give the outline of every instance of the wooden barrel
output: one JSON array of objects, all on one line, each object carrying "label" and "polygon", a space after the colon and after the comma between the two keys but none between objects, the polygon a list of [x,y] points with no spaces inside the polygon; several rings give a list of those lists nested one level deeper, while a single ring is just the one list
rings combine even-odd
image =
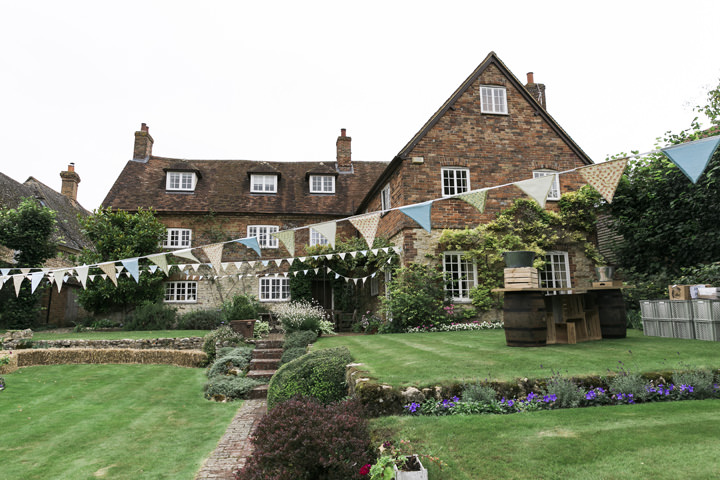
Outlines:
[{"label": "wooden barrel", "polygon": [[546,346],[547,336],[547,328],[544,299],[541,292],[504,292],[504,327],[507,345],[514,347],[535,347]]},{"label": "wooden barrel", "polygon": [[622,338],[626,338],[627,322],[625,304],[621,291],[617,289],[603,291],[601,290],[595,292],[602,338],[605,339]]}]

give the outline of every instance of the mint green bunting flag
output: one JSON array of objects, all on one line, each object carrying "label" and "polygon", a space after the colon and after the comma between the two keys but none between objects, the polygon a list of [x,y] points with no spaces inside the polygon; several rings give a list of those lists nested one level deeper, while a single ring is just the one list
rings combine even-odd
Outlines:
[{"label": "mint green bunting flag", "polygon": [[420,204],[402,207],[399,210],[419,224],[424,229],[429,232],[431,231],[431,209],[433,201],[428,201]]},{"label": "mint green bunting flag", "polygon": [[121,262],[131,275],[135,279],[136,283],[139,283],[139,269],[138,258],[132,258],[126,259],[121,260]]},{"label": "mint green bunting flag", "polygon": [[246,238],[240,239],[234,241],[242,244],[246,246],[255,250],[258,255],[261,256],[261,252],[257,237],[250,237]]},{"label": "mint green bunting flag", "polygon": [[703,172],[714,153],[720,143],[720,135],[669,147],[660,150],[695,184]]}]

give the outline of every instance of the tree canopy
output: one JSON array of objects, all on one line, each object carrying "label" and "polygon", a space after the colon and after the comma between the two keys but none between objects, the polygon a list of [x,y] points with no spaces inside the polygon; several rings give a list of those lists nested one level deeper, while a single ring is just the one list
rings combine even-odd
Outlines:
[{"label": "tree canopy", "polygon": [[[53,235],[56,230],[56,216],[54,211],[42,205],[32,198],[24,198],[16,208],[10,208],[0,209],[0,244],[15,251],[14,256],[15,266],[21,268],[41,267],[46,260],[55,256],[57,246],[53,239]],[[30,285],[25,281],[17,295],[12,286],[8,283],[0,292],[0,326],[7,328],[24,328],[32,326],[36,322],[40,308],[38,301],[41,289],[32,294]]]},{"label": "tree canopy", "polygon": [[[84,249],[78,259],[80,263],[91,264],[144,256],[157,252],[165,233],[165,226],[157,220],[152,210],[139,209],[134,213],[101,208],[86,218],[80,220],[85,235],[94,245],[95,249]],[[153,274],[143,272],[138,283],[134,279],[120,276],[117,287],[110,281],[97,280],[88,283],[87,288],[79,294],[79,302],[86,310],[96,313],[104,313],[119,311],[126,313],[146,301],[156,302],[163,298],[163,275],[161,271]]]},{"label": "tree canopy", "polygon": [[[617,245],[618,266],[645,274],[677,275],[684,268],[720,260],[720,190],[718,182],[720,178],[720,150],[717,150],[704,172],[695,185],[661,152],[630,161],[625,173],[619,184],[612,204],[608,205],[608,210],[613,218],[615,230],[625,239]],[[709,92],[707,105],[695,109],[708,117],[713,126],[708,129],[702,128],[696,118],[688,129],[676,134],[667,132],[657,140],[660,145],[678,144],[720,134],[720,84],[715,89]]]}]

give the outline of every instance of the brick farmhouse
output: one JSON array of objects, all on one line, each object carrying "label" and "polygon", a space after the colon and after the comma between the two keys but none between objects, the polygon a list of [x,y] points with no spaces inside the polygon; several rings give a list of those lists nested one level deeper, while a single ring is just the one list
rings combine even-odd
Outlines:
[{"label": "brick farmhouse", "polygon": [[[343,128],[337,140],[337,159],[312,162],[270,162],[254,160],[190,160],[160,157],[153,154],[154,141],[145,124],[136,132],[133,159],[128,162],[104,200],[102,206],[131,211],[141,208],[153,208],[167,228],[166,250],[185,249],[247,237],[257,237],[263,255],[233,243],[224,248],[222,262],[253,262],[253,276],[240,271],[221,279],[208,268],[201,280],[190,269],[180,272],[175,268],[167,283],[166,300],[185,310],[213,308],[235,292],[251,293],[264,301],[287,301],[289,297],[287,266],[261,260],[293,257],[284,244],[270,234],[296,228],[294,257],[304,256],[306,246],[327,243],[327,238],[307,226],[337,220],[337,238],[360,237],[359,232],[344,218],[419,203],[469,191],[547,175],[556,177],[545,208],[556,209],[560,194],[578,189],[584,183],[576,173],[555,175],[593,162],[546,111],[545,85],[536,83],[531,72],[524,86],[492,51],[391,161],[353,161],[351,154],[351,139]],[[452,291],[455,302],[469,302],[468,293],[476,277],[473,265],[462,258],[462,252],[440,252],[437,240],[443,229],[461,229],[487,222],[525,193],[512,185],[490,193],[484,214],[458,198],[433,202],[430,233],[397,209],[385,213],[380,220],[378,235],[401,248],[401,263],[426,261],[426,254],[441,255],[445,268],[463,280],[463,286]],[[560,249],[551,253],[548,276],[560,278],[562,285],[589,285],[593,265],[579,252]],[[367,281],[365,295],[378,295],[378,286]],[[321,299],[326,307],[332,308],[332,300]],[[195,250],[203,262],[202,249]],[[321,284],[314,292],[325,292]]]}]

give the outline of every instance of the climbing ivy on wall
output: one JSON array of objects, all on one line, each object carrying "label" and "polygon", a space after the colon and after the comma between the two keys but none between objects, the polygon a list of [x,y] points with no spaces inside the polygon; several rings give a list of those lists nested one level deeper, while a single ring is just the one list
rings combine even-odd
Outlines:
[{"label": "climbing ivy on wall", "polygon": [[592,241],[595,231],[596,211],[600,204],[600,195],[591,187],[585,186],[575,192],[564,193],[559,203],[559,213],[542,209],[536,202],[526,199],[519,199],[514,202],[513,206],[499,213],[495,220],[471,229],[444,231],[439,240],[442,251],[466,251],[465,258],[475,261],[477,266],[477,285],[470,293],[473,305],[482,311],[500,307],[500,296],[492,294],[491,290],[502,286],[504,263],[502,251],[527,250],[536,252],[535,268],[543,269],[545,252],[554,249],[559,245],[577,245],[582,247],[587,257],[597,264],[602,264],[603,260]]}]

